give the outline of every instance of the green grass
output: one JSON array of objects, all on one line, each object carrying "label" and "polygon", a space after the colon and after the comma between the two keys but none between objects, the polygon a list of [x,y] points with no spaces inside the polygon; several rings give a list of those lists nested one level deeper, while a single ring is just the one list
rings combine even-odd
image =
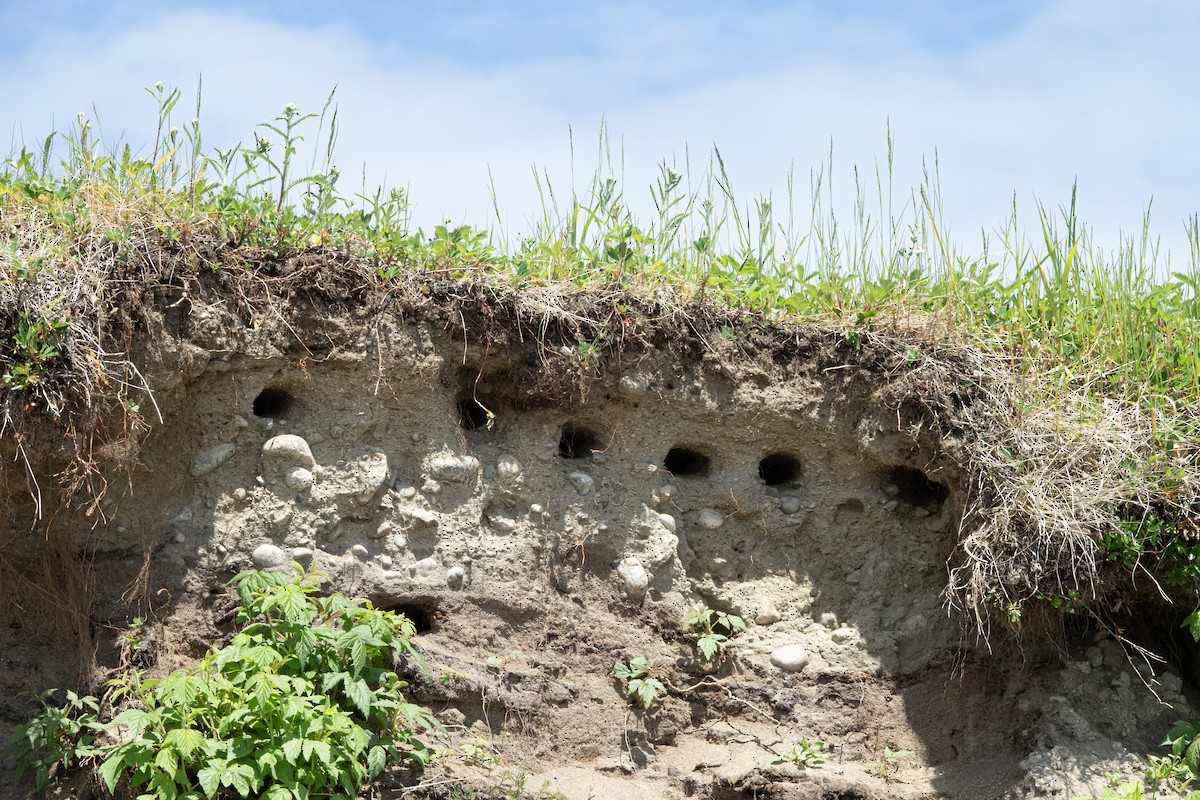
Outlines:
[{"label": "green grass", "polygon": [[[956,579],[969,604],[1005,608],[1014,621],[1029,598],[1071,603],[1096,592],[1084,579],[1036,579],[1020,590],[1005,583],[1003,564],[1027,537],[1038,545],[1020,557],[1057,563],[1118,564],[1130,574],[1148,570],[1161,579],[1182,564],[1182,583],[1200,580],[1200,551],[1178,531],[1190,528],[1200,468],[1193,447],[1200,421],[1200,221],[1191,217],[1186,269],[1171,271],[1152,236],[1148,217],[1112,251],[1098,247],[1071,199],[1057,210],[1038,205],[1027,220],[1016,209],[972,250],[948,239],[935,162],[920,185],[895,200],[891,150],[869,177],[859,176],[849,218],[834,214],[827,167],[813,172],[803,198],[792,176],[785,200],[739,198],[718,150],[700,166],[664,162],[649,192],[654,214],[637,215],[616,178],[607,135],[598,136],[598,169],[587,187],[563,190],[535,171],[542,211],[529,233],[513,244],[497,232],[446,223],[428,231],[412,227],[409,198],[401,189],[348,187],[336,164],[338,116],[332,99],[316,113],[290,106],[253,132],[252,142],[222,152],[203,143],[200,92],[184,114],[179,89],[151,88],[151,144],[141,150],[103,136],[99,122],[81,114],[73,127],[12,154],[0,170],[0,370],[5,391],[0,425],[21,431],[28,415],[46,412],[75,434],[94,427],[99,397],[114,397],[125,414],[145,388],[135,364],[98,341],[94,322],[105,313],[105,286],[161,278],[161,253],[228,271],[303,253],[353,261],[380,289],[421,274],[482,281],[515,290],[546,285],[618,290],[687,307],[703,302],[754,312],[771,321],[801,320],[839,331],[852,351],[877,332],[911,334],[904,366],[917,370],[945,349],[971,350],[1013,376],[1013,389],[996,395],[1007,426],[985,435],[969,463],[984,508],[963,529],[982,537],[965,548],[971,569],[990,563],[988,575]],[[70,488],[98,492],[96,470],[84,466]]]}]

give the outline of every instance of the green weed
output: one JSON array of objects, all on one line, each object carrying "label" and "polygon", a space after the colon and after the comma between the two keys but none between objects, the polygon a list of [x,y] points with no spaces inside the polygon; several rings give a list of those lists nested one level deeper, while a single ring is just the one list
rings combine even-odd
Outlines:
[{"label": "green weed", "polygon": [[803,767],[818,766],[824,763],[827,759],[823,752],[824,742],[820,740],[808,740],[802,737],[798,745],[794,745],[790,751],[780,755],[771,762],[775,764],[790,763]]},{"label": "green weed", "polygon": [[731,637],[747,629],[747,625],[741,617],[721,611],[716,611],[706,606],[699,606],[689,610],[685,622],[696,636],[696,645],[705,663],[720,659],[725,644]]},{"label": "green weed", "polygon": [[617,662],[614,666],[613,677],[622,683],[627,697],[636,705],[648,710],[667,694],[667,690],[662,680],[659,669],[650,665],[645,657],[636,657],[627,662]]},{"label": "green weed", "polygon": [[404,683],[392,669],[393,658],[403,653],[421,659],[408,642],[416,632],[409,620],[337,594],[321,597],[316,579],[298,568],[296,577],[257,572],[242,573],[233,579],[242,605],[237,620],[244,626],[227,646],[206,656],[195,669],[177,671],[160,680],[146,680],[135,670],[111,683],[110,699],[127,707],[109,721],[100,720],[96,699],[69,695],[66,709],[47,709],[13,736],[20,765],[34,768],[37,786],[44,786],[54,768],[93,765],[110,793],[124,784],[144,798],[159,800],[223,796],[297,800],[325,794],[352,796],[386,767],[397,764],[423,765],[430,756],[417,734],[440,726],[428,711],[403,699]]}]

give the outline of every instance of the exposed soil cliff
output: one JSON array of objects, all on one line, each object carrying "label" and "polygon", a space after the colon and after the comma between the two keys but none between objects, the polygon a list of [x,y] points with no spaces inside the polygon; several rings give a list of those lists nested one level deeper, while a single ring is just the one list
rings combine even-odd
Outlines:
[{"label": "exposed soil cliff", "polygon": [[[69,467],[51,434],[5,443],[0,569],[0,735],[30,710],[18,692],[72,684],[81,672],[97,681],[132,658],[157,673],[193,661],[232,632],[230,577],[244,569],[313,565],[338,590],[411,615],[431,673],[409,664],[413,696],[437,712],[457,745],[486,738],[485,757],[444,759],[413,792],[395,775],[377,796],[446,797],[499,784],[571,798],[746,797],[812,798],[1069,796],[1102,790],[1105,772],[1135,768],[1171,720],[1192,714],[1176,673],[1159,663],[1137,672],[1119,642],[1081,620],[1058,631],[1054,645],[977,635],[974,619],[950,607],[949,572],[964,565],[960,544],[985,498],[970,455],[997,378],[984,361],[911,324],[848,337],[843,332],[602,293],[504,292],[473,284],[426,282],[368,291],[344,265],[292,262],[253,285],[203,275],[131,309],[131,357],[152,390],[94,435],[92,451],[108,488],[97,505],[58,503],[54,476]],[[697,605],[737,614],[750,624],[711,666],[700,657],[683,619]],[[612,675],[614,663],[639,656],[660,667],[671,692],[649,711],[632,708]],[[778,759],[802,740],[823,740],[826,763],[806,768]],[[132,617],[146,618],[147,643],[134,653],[120,643]],[[884,751],[912,751],[890,762]]]}]

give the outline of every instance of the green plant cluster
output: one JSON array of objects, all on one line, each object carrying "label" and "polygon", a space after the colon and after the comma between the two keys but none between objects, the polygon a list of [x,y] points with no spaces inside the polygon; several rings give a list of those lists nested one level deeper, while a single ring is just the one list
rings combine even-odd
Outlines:
[{"label": "green plant cluster", "polygon": [[661,671],[656,667],[651,666],[645,657],[636,657],[626,662],[617,662],[614,666],[613,677],[623,684],[627,696],[636,705],[648,710],[667,694],[667,689],[661,678]]},{"label": "green plant cluster", "polygon": [[705,662],[719,661],[726,642],[733,636],[748,629],[746,623],[741,617],[704,606],[697,606],[688,612],[686,623],[696,636],[696,646]]},{"label": "green plant cluster", "polygon": [[439,726],[427,709],[406,701],[392,662],[402,654],[420,658],[409,642],[416,630],[406,618],[336,594],[321,596],[316,578],[297,569],[296,577],[253,571],[233,578],[241,603],[238,619],[244,626],[227,646],[206,656],[195,669],[179,670],[160,680],[148,680],[136,671],[113,682],[111,700],[128,706],[110,720],[102,720],[96,699],[69,694],[66,709],[51,708],[15,732],[13,742],[22,770],[33,768],[37,788],[43,788],[57,768],[93,765],[110,793],[125,785],[146,800],[193,800],[221,798],[266,798],[270,800],[306,800],[318,797],[353,799],[361,787],[390,765],[424,766],[430,754],[417,735]]}]

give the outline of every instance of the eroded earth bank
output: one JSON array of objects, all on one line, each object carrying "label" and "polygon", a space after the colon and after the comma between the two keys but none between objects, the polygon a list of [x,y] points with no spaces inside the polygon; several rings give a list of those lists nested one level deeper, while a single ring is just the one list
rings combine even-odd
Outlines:
[{"label": "eroded earth bank", "polygon": [[[986,642],[946,595],[966,517],[984,502],[968,468],[972,405],[987,402],[987,374],[920,326],[864,334],[762,321],[696,306],[675,307],[603,293],[505,292],[468,284],[415,284],[369,295],[351,280],[310,290],[304,275],[256,301],[213,281],[157,296],[142,310],[131,352],[149,387],[94,443],[108,488],[98,506],[58,503],[52,488],[64,466],[56,440],[5,442],[0,585],[0,736],[30,713],[22,692],[102,680],[133,659],[155,674],[192,662],[232,635],[235,600],[226,582],[242,569],[312,566],[342,592],[412,616],[429,671],[406,664],[412,697],[437,713],[459,755],[440,759],[420,777],[392,776],[372,789],[375,797],[558,796],[565,798],[979,798],[1099,795],[1112,771],[1137,772],[1172,720],[1193,715],[1175,664],[1138,668],[1129,648],[1085,620],[1067,620],[1053,636],[1014,638],[995,626]],[[741,615],[749,629],[731,638],[716,665],[704,662],[684,618],[696,606]],[[670,692],[647,711],[631,706],[613,675],[614,664],[641,657],[659,670]],[[825,763],[806,767],[784,759],[802,740],[824,742]],[[136,616],[145,619],[145,645],[132,653],[121,637]],[[23,797],[5,763],[0,795]]]}]

